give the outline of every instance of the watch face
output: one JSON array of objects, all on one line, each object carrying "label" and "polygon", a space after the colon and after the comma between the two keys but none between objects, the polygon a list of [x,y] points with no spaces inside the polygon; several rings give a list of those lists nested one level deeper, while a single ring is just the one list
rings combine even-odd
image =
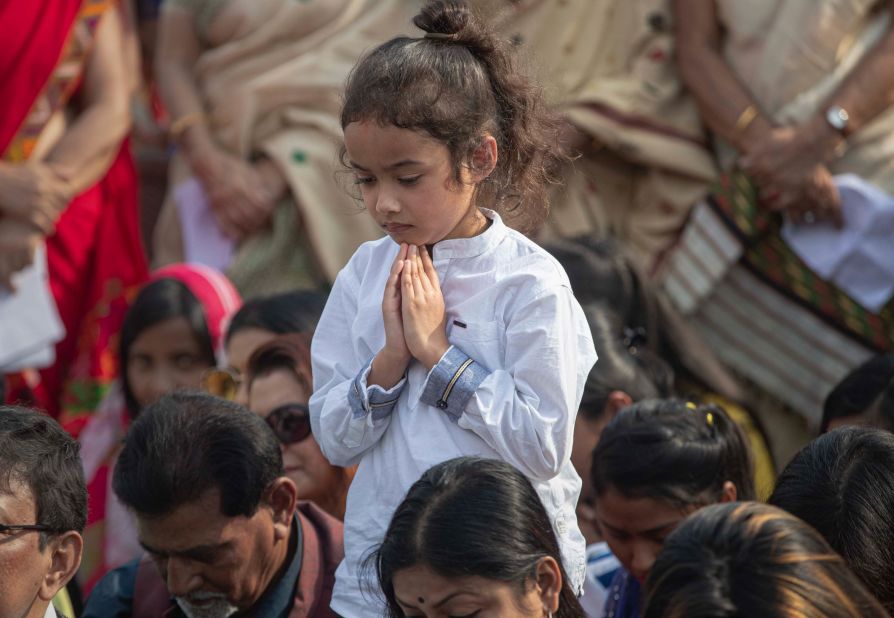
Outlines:
[{"label": "watch face", "polygon": [[829,124],[839,131],[843,131],[847,126],[849,118],[848,114],[844,109],[839,106],[833,106],[827,110],[826,117]]}]

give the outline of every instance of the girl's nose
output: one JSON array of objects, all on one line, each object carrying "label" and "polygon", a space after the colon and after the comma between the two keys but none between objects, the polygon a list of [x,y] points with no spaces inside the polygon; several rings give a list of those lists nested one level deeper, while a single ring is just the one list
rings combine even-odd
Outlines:
[{"label": "girl's nose", "polygon": [[377,212],[381,214],[392,214],[400,211],[400,206],[398,201],[395,196],[386,190],[380,190],[377,196],[375,208]]}]

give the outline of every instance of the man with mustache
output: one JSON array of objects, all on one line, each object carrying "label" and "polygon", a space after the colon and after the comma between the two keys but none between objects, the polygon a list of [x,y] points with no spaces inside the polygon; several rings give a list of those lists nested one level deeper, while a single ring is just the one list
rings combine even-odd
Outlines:
[{"label": "man with mustache", "polygon": [[332,616],[329,605],[335,569],[343,555],[342,524],[310,503],[298,503],[295,484],[284,475],[279,442],[263,419],[235,404],[203,394],[175,394],[164,397],[141,413],[130,429],[114,472],[113,486],[118,499],[135,514],[139,538],[148,556],[108,573],[90,596],[84,616],[223,618],[238,616],[281,618]]}]

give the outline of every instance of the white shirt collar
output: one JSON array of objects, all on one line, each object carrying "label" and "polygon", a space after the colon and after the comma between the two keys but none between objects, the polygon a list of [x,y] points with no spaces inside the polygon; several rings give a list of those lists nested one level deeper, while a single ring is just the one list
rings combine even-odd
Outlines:
[{"label": "white shirt collar", "polygon": [[434,260],[475,257],[486,252],[499,244],[506,237],[507,229],[498,213],[481,207],[480,211],[488,218],[492,220],[492,224],[482,233],[474,237],[443,240],[434,245]]},{"label": "white shirt collar", "polygon": [[53,605],[52,601],[48,606],[44,616],[44,618],[57,618],[57,614]]}]

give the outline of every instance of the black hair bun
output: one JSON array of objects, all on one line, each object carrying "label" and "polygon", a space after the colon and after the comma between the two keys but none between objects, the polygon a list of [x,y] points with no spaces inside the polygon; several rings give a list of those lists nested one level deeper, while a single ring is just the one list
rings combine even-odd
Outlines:
[{"label": "black hair bun", "polygon": [[466,3],[458,0],[432,0],[425,5],[417,16],[413,18],[413,23],[419,28],[427,33],[449,35],[460,35],[474,20],[471,10]]}]

